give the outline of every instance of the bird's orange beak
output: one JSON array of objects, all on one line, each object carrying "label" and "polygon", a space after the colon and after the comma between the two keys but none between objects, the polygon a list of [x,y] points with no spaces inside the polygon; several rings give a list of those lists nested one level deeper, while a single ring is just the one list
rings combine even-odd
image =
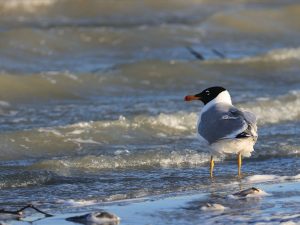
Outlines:
[{"label": "bird's orange beak", "polygon": [[194,95],[189,95],[185,96],[184,100],[187,101],[200,100],[200,97],[198,97]]}]

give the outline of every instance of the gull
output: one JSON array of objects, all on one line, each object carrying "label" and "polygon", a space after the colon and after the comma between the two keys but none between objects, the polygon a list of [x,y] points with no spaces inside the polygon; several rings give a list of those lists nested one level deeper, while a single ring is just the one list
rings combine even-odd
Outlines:
[{"label": "gull", "polygon": [[237,154],[238,172],[238,176],[241,177],[242,156],[246,157],[250,157],[252,152],[254,151],[253,147],[256,142],[258,136],[257,133],[256,116],[251,112],[243,111],[233,106],[229,92],[223,87],[216,86],[214,87],[210,87],[195,95],[189,95],[185,97],[185,101],[201,100],[204,104],[204,106],[200,112],[197,125],[197,132],[200,139],[205,141],[208,145],[211,153],[210,166],[210,177],[213,177],[214,161],[214,155]]}]

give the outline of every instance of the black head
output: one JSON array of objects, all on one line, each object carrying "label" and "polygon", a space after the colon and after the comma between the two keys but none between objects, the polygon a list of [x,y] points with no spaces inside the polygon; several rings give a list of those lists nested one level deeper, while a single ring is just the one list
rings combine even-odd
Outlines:
[{"label": "black head", "polygon": [[213,87],[211,87],[204,90],[202,92],[195,95],[189,95],[185,97],[185,101],[200,100],[205,104],[206,104],[217,97],[220,93],[226,90],[225,88],[217,86]]}]

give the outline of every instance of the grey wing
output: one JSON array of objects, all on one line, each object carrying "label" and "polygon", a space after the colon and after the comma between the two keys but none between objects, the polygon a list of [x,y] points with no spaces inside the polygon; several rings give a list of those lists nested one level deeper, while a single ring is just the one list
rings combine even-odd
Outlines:
[{"label": "grey wing", "polygon": [[253,122],[253,118],[249,114],[245,115],[243,112],[232,106],[224,105],[219,105],[212,108],[205,112],[201,116],[201,120],[198,126],[198,131],[200,135],[210,143],[212,143],[221,139],[233,138],[247,130],[249,124],[248,120]]},{"label": "grey wing", "polygon": [[249,123],[254,125],[255,124],[256,126],[256,122],[257,120],[255,114],[252,113],[247,111],[241,111],[239,112],[243,113],[244,116],[246,121]]},{"label": "grey wing", "polygon": [[255,114],[252,113],[247,111],[244,111],[242,112],[246,122],[247,122],[248,126],[246,131],[244,132],[248,135],[247,136],[257,137],[258,136],[257,133],[257,120]]}]

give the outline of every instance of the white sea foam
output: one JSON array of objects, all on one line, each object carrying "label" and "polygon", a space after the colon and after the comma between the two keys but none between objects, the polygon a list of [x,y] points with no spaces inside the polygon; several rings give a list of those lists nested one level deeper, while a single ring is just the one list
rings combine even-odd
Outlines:
[{"label": "white sea foam", "polygon": [[69,135],[79,135],[85,132],[86,131],[78,129],[73,131],[72,131],[66,134]]},{"label": "white sea foam", "polygon": [[63,204],[68,206],[75,207],[80,207],[93,205],[97,204],[97,201],[95,200],[78,200],[71,199],[67,200],[58,200],[57,203]]},{"label": "white sea foam", "polygon": [[125,155],[123,154],[127,155],[131,153],[130,152],[127,148],[126,150],[116,150],[114,153],[114,155]]},{"label": "white sea foam", "polygon": [[278,98],[260,100],[253,102],[239,105],[239,107],[251,112],[255,113],[257,117],[260,124],[277,123],[283,121],[287,121],[294,120],[300,117],[300,91],[290,91],[288,94],[276,97]]},{"label": "white sea foam", "polygon": [[18,123],[23,122],[28,120],[28,118],[22,117],[18,118],[16,118],[11,121],[14,123]]},{"label": "white sea foam", "polygon": [[266,59],[270,59],[274,60],[279,61],[290,59],[295,59],[299,60],[300,58],[300,48],[286,48],[282,49],[279,49],[273,50],[267,53],[265,56]]},{"label": "white sea foam", "polygon": [[10,109],[11,105],[10,103],[6,101],[0,100],[0,115],[8,115],[13,116],[17,114],[17,111],[12,110]]},{"label": "white sea foam", "polygon": [[222,212],[226,209],[228,209],[228,207],[226,207],[220,204],[215,203],[213,204],[208,203],[200,208],[202,209],[200,210],[205,211],[212,211],[216,212],[217,211]]},{"label": "white sea foam", "polygon": [[45,183],[52,179],[52,177],[53,177],[51,173],[45,172],[46,173],[32,174],[28,173],[24,174],[22,173],[15,175],[8,177],[10,178],[5,179],[1,179],[0,184],[0,189],[14,188],[18,188],[31,186],[40,185]]},{"label": "white sea foam", "polygon": [[39,127],[38,132],[46,133],[50,133],[57,136],[63,136],[63,134],[57,130],[52,128],[40,128]]},{"label": "white sea foam", "polygon": [[109,195],[111,196],[105,198],[104,201],[110,202],[115,201],[127,199],[129,196],[126,194],[117,194],[113,195]]},{"label": "white sea foam", "polygon": [[250,183],[258,183],[274,181],[279,182],[293,180],[299,180],[300,178],[300,174],[299,174],[295,176],[281,176],[269,174],[270,175],[266,174],[267,175],[256,175],[250,176],[246,178],[246,181]]},{"label": "white sea foam", "polygon": [[28,12],[30,12],[32,13],[39,9],[41,7],[46,7],[51,5],[55,3],[58,0],[10,0],[8,1],[1,1],[1,7],[3,7],[3,9],[8,11],[9,10],[22,9]]},{"label": "white sea foam", "polygon": [[[76,124],[66,126],[61,128],[93,128],[97,129],[110,128],[130,128],[135,130],[142,128],[154,133],[158,136],[163,137],[169,134],[179,134],[190,135],[195,133],[196,123],[198,116],[198,112],[187,113],[187,112],[182,111],[176,113],[168,114],[162,113],[156,116],[138,116],[131,118],[126,118],[121,115],[118,120],[110,121],[81,122]],[[276,123],[283,121],[293,120],[300,117],[300,91],[292,91],[285,95],[279,96],[277,98],[271,99],[258,100],[250,103],[238,104],[237,106],[245,110],[253,112],[257,115],[259,124]],[[75,135],[75,131],[72,131]]]},{"label": "white sea foam", "polygon": [[[194,166],[202,165],[204,163],[208,162],[210,158],[210,155],[206,153],[199,153],[195,151],[188,150],[184,150],[168,152],[163,150],[151,151],[132,154],[118,154],[114,156],[103,155],[97,156],[90,156],[92,155],[77,158],[69,159],[58,159],[46,160],[36,163],[31,166],[34,168],[48,168],[49,170],[62,171],[69,168],[88,169],[96,170],[101,169],[131,168],[138,167],[155,167],[159,166],[168,168],[169,167]],[[216,158],[216,162],[220,160],[220,158]]]},{"label": "white sea foam", "polygon": [[272,50],[264,54],[255,56],[241,58],[235,59],[228,58],[228,59],[206,61],[207,64],[216,63],[223,63],[227,64],[238,63],[242,64],[253,63],[268,63],[285,61],[290,60],[300,60],[300,48],[285,48],[281,49],[278,49]]},{"label": "white sea foam", "polygon": [[71,141],[75,143],[86,144],[92,144],[101,145],[101,143],[93,140],[91,139],[84,139],[79,138],[75,139],[69,139],[67,140]]},{"label": "white sea foam", "polygon": [[278,49],[272,50],[269,52],[263,55],[252,57],[243,58],[243,59],[236,61],[247,62],[253,62],[276,61],[281,61],[293,59],[299,60],[300,58],[300,48],[284,48],[282,49]]},{"label": "white sea foam", "polygon": [[[69,126],[73,128],[91,128],[93,124],[93,121],[89,122],[79,122],[65,127],[69,127]],[[63,126],[62,128],[64,128]]]},{"label": "white sea foam", "polygon": [[10,107],[11,105],[9,102],[5,101],[0,101],[0,107]]},{"label": "white sea foam", "polygon": [[[191,113],[179,112],[172,114],[166,114],[162,113],[157,116],[137,116],[129,119],[121,115],[118,120],[106,121],[102,121],[80,122],[75,124],[64,126],[58,128],[52,128],[64,133],[65,133],[69,136],[75,135],[79,135],[88,132],[90,135],[94,133],[100,133],[108,135],[112,137],[114,136],[120,140],[124,139],[132,138],[133,136],[128,134],[128,129],[135,133],[139,134],[145,133],[145,135],[154,135],[160,137],[167,137],[171,134],[183,134],[191,135],[194,131],[197,115],[196,113]],[[49,132],[49,129],[41,129],[41,131],[45,131]],[[123,133],[126,132],[127,134]]]},{"label": "white sea foam", "polygon": [[[56,155],[63,152],[77,152],[78,148],[82,149],[86,145],[91,149],[110,144],[116,145],[133,144],[139,144],[152,143],[155,139],[158,144],[166,142],[163,140],[173,140],[174,145],[176,138],[187,138],[196,140],[196,130],[197,112],[181,112],[166,114],[165,112],[155,116],[140,115],[132,117],[127,117],[121,116],[116,120],[112,120],[81,122],[69,125],[34,129],[8,133],[4,133],[0,135],[0,148],[3,155],[4,159],[13,159],[25,157],[46,156]],[[294,120],[300,117],[300,95],[297,90],[286,95],[273,99],[237,105],[246,110],[254,112],[258,116],[259,124],[277,123],[283,121]],[[173,163],[178,165],[183,164],[196,165],[208,159],[202,160],[203,155],[187,153],[187,155],[179,154],[176,151],[167,157],[163,156],[159,160],[154,159],[153,163],[168,167]],[[281,154],[297,154],[298,150],[295,148],[286,150],[287,146],[281,148],[271,152],[272,155]],[[122,156],[111,168],[118,167],[124,167]],[[142,160],[140,166],[152,164],[147,160]],[[200,148],[204,150],[205,146],[199,143]],[[31,142],[26,142],[26,137],[30,138]],[[5,152],[15,152],[12,154],[6,154]],[[104,166],[108,163],[104,161]]]},{"label": "white sea foam", "polygon": [[68,71],[61,72],[51,71],[52,72],[42,73],[41,76],[45,79],[49,81],[49,82],[53,84],[57,84],[59,81],[63,81],[67,80],[67,83],[69,79],[73,81],[80,81],[78,77],[79,76],[77,76],[73,74]]}]

